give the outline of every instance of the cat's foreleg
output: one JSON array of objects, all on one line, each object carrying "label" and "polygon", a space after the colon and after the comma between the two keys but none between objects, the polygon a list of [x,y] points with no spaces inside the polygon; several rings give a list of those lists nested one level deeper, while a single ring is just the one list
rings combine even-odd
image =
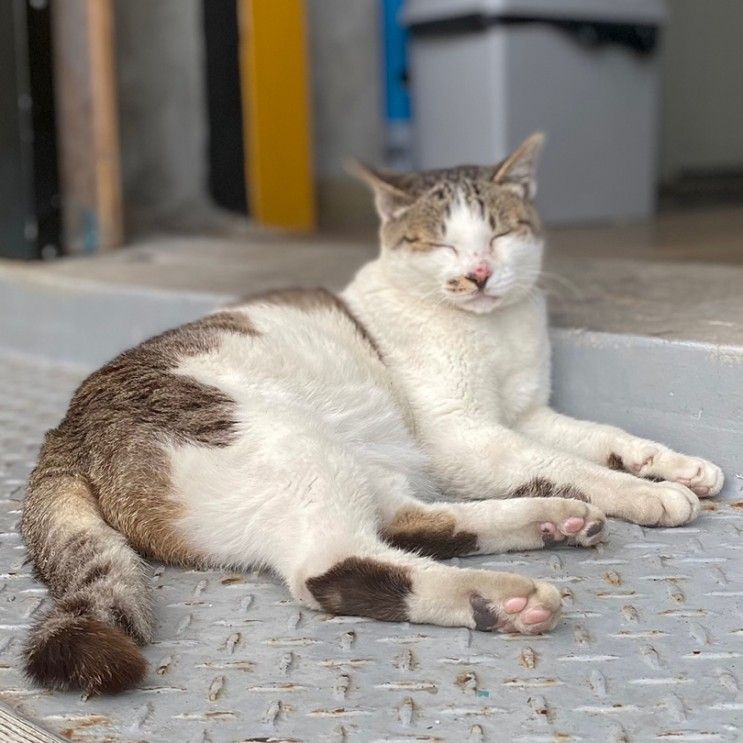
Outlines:
[{"label": "cat's foreleg", "polygon": [[540,407],[527,416],[517,426],[518,430],[529,438],[545,443],[593,462],[629,472],[639,477],[652,478],[677,482],[689,488],[700,498],[719,494],[725,479],[719,467],[704,459],[680,454],[656,442],[634,436],[616,427],[579,420],[558,413],[546,407]]},{"label": "cat's foreleg", "polygon": [[531,440],[519,433],[503,427],[483,425],[478,427],[469,425],[465,428],[450,427],[427,442],[430,460],[437,484],[443,491],[470,499],[536,496],[543,497],[570,497],[589,502],[599,508],[608,516],[614,516],[636,523],[653,526],[678,526],[693,520],[699,513],[699,499],[689,488],[674,482],[649,482],[623,472],[615,471]]},{"label": "cat's foreleg", "polygon": [[594,506],[578,500],[558,497],[534,499],[489,500],[470,503],[426,502],[388,492],[382,499],[380,518],[380,534],[386,542],[396,547],[439,559],[444,559],[471,554],[491,554],[517,550],[536,549],[561,544],[580,546],[592,546],[602,539],[604,534],[605,518],[602,512]]}]

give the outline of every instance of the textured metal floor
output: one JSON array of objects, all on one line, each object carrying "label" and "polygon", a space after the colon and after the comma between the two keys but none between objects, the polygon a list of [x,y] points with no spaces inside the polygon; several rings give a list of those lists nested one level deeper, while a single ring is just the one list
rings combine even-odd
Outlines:
[{"label": "textured metal floor", "polygon": [[468,565],[519,571],[556,582],[565,596],[565,619],[552,635],[528,639],[425,626],[386,624],[352,618],[333,618],[297,608],[269,575],[194,572],[158,567],[153,578],[159,621],[156,643],[145,650],[152,669],[145,688],[114,698],[81,699],[79,695],[44,692],[28,686],[19,672],[17,656],[25,630],[44,602],[45,590],[32,580],[16,530],[23,487],[44,429],[57,421],[79,376],[63,369],[0,358],[0,701],[74,741],[106,741],[455,741],[726,741],[743,740],[743,480],[737,478],[734,498],[707,504],[708,511],[689,528],[651,530],[612,522],[609,543],[596,549],[525,553],[465,560]]}]

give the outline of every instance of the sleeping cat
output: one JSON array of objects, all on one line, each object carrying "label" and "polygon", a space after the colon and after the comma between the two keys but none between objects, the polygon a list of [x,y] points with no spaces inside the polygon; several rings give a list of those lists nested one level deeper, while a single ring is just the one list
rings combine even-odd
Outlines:
[{"label": "sleeping cat", "polygon": [[329,613],[531,634],[551,630],[558,621],[561,594],[551,585],[518,575],[444,565],[433,559],[567,544],[590,547],[603,537],[606,515],[646,525],[680,526],[697,517],[700,497],[718,494],[724,479],[718,467],[614,428],[564,417],[548,408],[550,367],[545,302],[537,287],[544,241],[535,207],[535,160],[543,138],[534,134],[500,165],[394,175],[358,167],[373,189],[381,221],[381,254],[361,271],[339,297],[322,290],[286,290],[260,296],[158,336],[126,352],[89,377],[75,393],[64,421],[47,435],[25,499],[21,529],[38,576],[48,584],[55,605],[33,627],[26,651],[27,674],[42,686],[110,693],[139,684],[146,667],[138,646],[152,638],[153,614],[145,557],[182,566],[268,566],[280,576],[297,602]]}]

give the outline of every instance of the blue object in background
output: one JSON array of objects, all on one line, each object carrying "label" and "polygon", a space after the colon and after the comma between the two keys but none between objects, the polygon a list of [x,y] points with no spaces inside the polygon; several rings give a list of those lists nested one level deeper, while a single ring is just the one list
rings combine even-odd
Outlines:
[{"label": "blue object in background", "polygon": [[385,95],[385,111],[387,119],[393,121],[405,121],[410,119],[410,100],[407,87],[407,52],[408,36],[407,29],[398,23],[398,15],[402,7],[404,0],[381,0],[382,5]]},{"label": "blue object in background", "polygon": [[386,164],[397,169],[411,169],[411,108],[407,81],[408,73],[408,30],[400,24],[398,19],[404,0],[380,0],[383,59],[383,76],[384,82],[386,135],[385,150]]}]

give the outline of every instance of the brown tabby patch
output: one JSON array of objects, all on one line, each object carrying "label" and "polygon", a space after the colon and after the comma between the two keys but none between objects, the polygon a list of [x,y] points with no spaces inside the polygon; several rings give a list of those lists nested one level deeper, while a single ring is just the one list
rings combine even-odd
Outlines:
[{"label": "brown tabby patch", "polygon": [[294,307],[301,310],[309,312],[321,309],[336,309],[341,308],[342,304],[339,298],[325,289],[321,288],[304,289],[300,288],[288,288],[268,291],[260,294],[247,297],[241,301],[245,304],[255,303],[283,305]]},{"label": "brown tabby patch", "polygon": [[509,497],[555,497],[575,499],[585,502],[589,501],[588,497],[580,490],[574,486],[568,485],[557,486],[553,483],[546,479],[541,477],[535,477],[530,481],[520,486],[511,492]]},{"label": "brown tabby patch", "polygon": [[628,472],[630,474],[635,474],[643,479],[653,482],[662,482],[664,478],[653,475],[642,476],[627,469],[621,457],[614,453],[611,453],[608,458],[606,466],[611,469]]},{"label": "brown tabby patch", "polygon": [[457,531],[455,517],[443,512],[430,512],[412,507],[400,510],[392,521],[385,529],[382,536],[390,544],[401,549],[440,559],[445,559],[477,552],[477,534],[466,531]]},{"label": "brown tabby patch", "polygon": [[312,594],[326,612],[333,614],[363,616],[384,621],[408,621],[406,600],[412,589],[412,583],[407,568],[366,558],[350,557],[335,565],[322,575],[308,579],[306,585]]},{"label": "brown tabby patch", "polygon": [[52,529],[68,503],[72,513],[86,500],[141,553],[172,563],[189,564],[199,561],[173,528],[181,509],[170,497],[170,471],[161,441],[223,447],[232,442],[234,433],[234,402],[218,389],[172,372],[184,357],[210,352],[219,342],[222,333],[254,334],[248,318],[243,312],[220,312],[159,335],[125,352],[86,379],[75,393],[63,422],[46,435],[39,462],[30,479],[22,519],[22,532],[38,574],[49,583],[53,593],[64,593],[77,566],[86,566],[99,549],[74,527],[74,518],[70,518],[70,530]]},{"label": "brown tabby patch", "polygon": [[216,347],[225,333],[251,336],[254,332],[245,313],[220,312],[155,337],[122,354],[86,379],[74,394],[64,420],[46,436],[37,466],[30,477],[20,527],[37,575],[46,582],[56,602],[51,610],[36,620],[26,648],[26,671],[33,680],[47,687],[112,693],[139,684],[147,667],[135,644],[151,638],[152,622],[148,583],[142,564],[128,547],[166,562],[193,565],[201,560],[185,543],[176,527],[181,508],[171,497],[169,463],[162,442],[224,447],[234,439],[234,402],[220,390],[173,372],[185,357],[206,353]]},{"label": "brown tabby patch", "polygon": [[511,191],[487,180],[471,180],[479,169],[460,168],[453,171],[437,171],[423,175],[448,178],[417,200],[399,218],[385,221],[381,229],[383,244],[394,249],[406,249],[416,252],[427,252],[442,244],[447,244],[446,223],[455,204],[461,200],[488,222],[494,234],[504,235],[511,232],[528,230],[535,233],[540,233],[541,227],[536,211],[531,203],[522,199]]},{"label": "brown tabby patch", "polygon": [[108,563],[102,563],[100,564],[95,564],[82,574],[75,582],[75,588],[83,588],[107,578],[111,572],[112,566]]}]

